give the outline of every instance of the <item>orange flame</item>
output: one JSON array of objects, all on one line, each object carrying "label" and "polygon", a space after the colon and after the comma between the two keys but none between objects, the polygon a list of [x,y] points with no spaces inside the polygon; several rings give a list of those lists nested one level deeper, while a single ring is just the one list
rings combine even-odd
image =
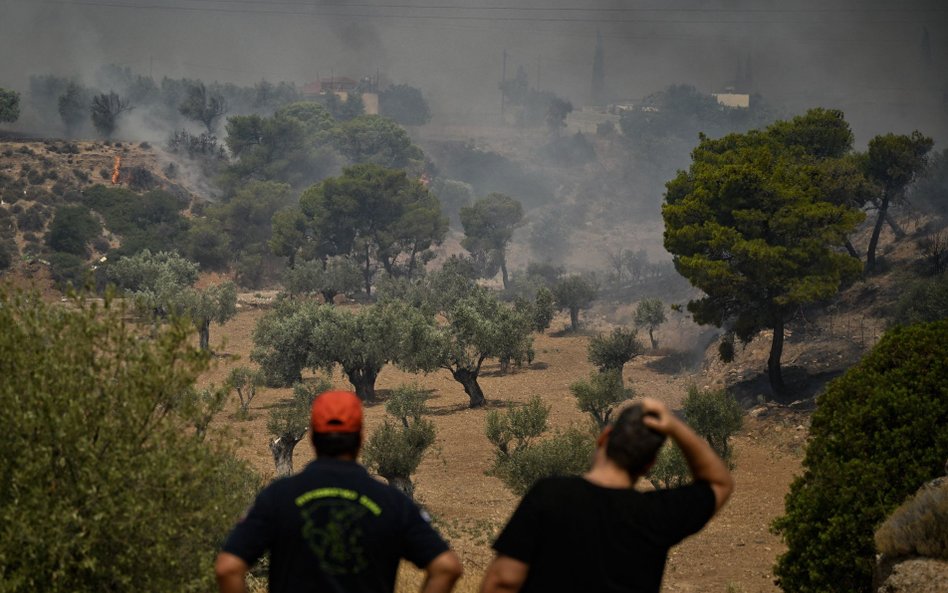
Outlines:
[{"label": "orange flame", "polygon": [[111,181],[113,185],[117,184],[119,182],[121,161],[121,156],[115,156],[113,169]]}]

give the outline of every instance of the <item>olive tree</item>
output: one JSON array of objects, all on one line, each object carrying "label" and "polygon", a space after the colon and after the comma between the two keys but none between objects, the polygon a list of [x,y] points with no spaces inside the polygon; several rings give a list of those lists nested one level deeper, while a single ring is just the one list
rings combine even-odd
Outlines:
[{"label": "olive tree", "polygon": [[286,292],[292,295],[320,294],[326,304],[332,305],[337,295],[350,295],[359,291],[363,280],[361,272],[355,263],[347,257],[328,258],[324,261],[316,260],[306,261],[286,269],[283,275],[283,285]]},{"label": "olive tree", "polygon": [[588,308],[595,299],[598,293],[598,284],[591,278],[580,275],[571,275],[559,280],[552,289],[557,307],[561,310],[568,310],[570,315],[571,330],[575,332],[579,330],[579,311]]},{"label": "olive tree", "polygon": [[612,413],[616,406],[632,398],[633,394],[632,389],[624,387],[621,372],[613,369],[590,374],[589,380],[578,381],[570,385],[570,390],[577,400],[577,407],[590,416],[600,430],[605,428],[608,424]]},{"label": "olive tree", "polygon": [[620,376],[625,363],[642,353],[643,349],[642,345],[637,338],[635,330],[617,327],[608,335],[599,334],[590,341],[587,351],[589,361],[596,365],[601,372],[614,371],[618,372]]},{"label": "olive tree", "polygon": [[654,298],[645,298],[637,306],[634,319],[636,326],[646,328],[648,333],[651,344],[651,348],[654,350],[658,347],[658,343],[654,336],[654,330],[659,326],[666,321],[666,316],[663,303],[660,299]]},{"label": "olive tree", "polygon": [[323,378],[317,378],[315,382],[305,384],[301,383],[294,384],[292,397],[271,409],[267,423],[267,429],[271,437],[268,445],[274,460],[277,477],[292,475],[293,471],[293,453],[296,446],[306,434],[310,427],[310,408],[315,397],[331,388],[331,384]]},{"label": "olive tree", "polygon": [[392,423],[387,417],[383,422],[368,438],[363,451],[365,465],[387,480],[389,484],[400,490],[410,497],[414,495],[414,485],[411,479],[426,452],[434,442],[435,436],[434,423],[422,417],[428,411],[425,402],[427,394],[418,387],[413,385],[402,385],[394,390],[386,404],[386,412],[398,421]]},{"label": "olive tree", "polygon": [[5,122],[14,122],[19,118],[20,110],[20,95],[15,91],[0,88],[0,123]]},{"label": "olive tree", "polygon": [[428,372],[439,368],[450,371],[454,379],[462,385],[469,398],[471,408],[481,407],[487,402],[477,379],[484,361],[491,358],[521,361],[532,355],[532,341],[529,319],[498,299],[486,289],[472,289],[471,293],[460,299],[443,312],[446,323],[439,325],[432,321],[426,325],[416,324],[406,336],[405,348],[398,364],[407,370]]},{"label": "olive tree", "polygon": [[97,131],[105,138],[111,138],[117,128],[118,120],[122,113],[129,111],[132,108],[127,98],[120,97],[117,93],[112,92],[95,95],[92,99],[91,106],[91,116],[93,124]]},{"label": "olive tree", "polygon": [[189,87],[186,99],[179,105],[179,112],[189,119],[199,122],[204,125],[208,133],[213,133],[215,124],[227,111],[226,101],[220,93],[209,93],[204,84],[200,82]]},{"label": "olive tree", "polygon": [[[509,196],[499,193],[492,193],[476,201],[470,206],[462,207],[460,211],[460,219],[466,235],[461,244],[478,260],[495,259],[501,271],[504,288],[509,288],[509,279],[506,261],[506,249],[515,229],[520,225],[523,219],[523,209],[520,202]],[[496,273],[495,267],[492,273]]]}]

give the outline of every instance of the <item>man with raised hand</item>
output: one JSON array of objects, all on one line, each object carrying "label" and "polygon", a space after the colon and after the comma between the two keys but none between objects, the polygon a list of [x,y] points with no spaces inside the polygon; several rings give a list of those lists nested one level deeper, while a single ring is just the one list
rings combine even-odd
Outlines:
[{"label": "man with raised hand", "polygon": [[353,392],[327,391],[316,397],[311,408],[311,430],[316,459],[298,474],[275,481],[261,491],[252,507],[231,533],[216,560],[215,571],[221,593],[246,593],[245,576],[251,566],[266,552],[270,552],[269,593],[343,592],[393,593],[400,559],[405,558],[426,571],[422,593],[449,593],[462,572],[458,558],[430,525],[428,517],[403,493],[372,478],[356,459],[362,443],[362,407],[360,399]]},{"label": "man with raised hand", "polygon": [[[584,476],[549,478],[538,481],[521,502],[494,545],[496,553],[482,584],[481,593],[580,593],[659,592],[668,549],[690,535],[698,532],[726,501],[734,488],[728,468],[707,443],[657,400],[647,398],[625,409],[611,426],[600,435],[592,467]],[[683,487],[645,492],[634,490],[635,484],[652,466],[667,435],[683,452],[692,473],[693,483]]]}]

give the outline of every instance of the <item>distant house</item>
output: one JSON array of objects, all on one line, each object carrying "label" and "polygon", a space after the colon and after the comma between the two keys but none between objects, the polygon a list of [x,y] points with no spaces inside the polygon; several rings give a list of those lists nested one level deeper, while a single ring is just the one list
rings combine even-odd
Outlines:
[{"label": "distant house", "polygon": [[746,109],[750,108],[750,95],[741,93],[726,92],[724,93],[712,93],[712,96],[717,100],[718,104],[731,108]]},{"label": "distant house", "polygon": [[[365,78],[362,83],[347,77],[330,77],[304,84],[302,91],[304,98],[319,101],[323,99],[327,93],[332,92],[342,101],[347,101],[350,93],[359,92],[360,87],[366,89]],[[375,115],[379,114],[379,101],[377,92],[360,92],[366,114]]]}]

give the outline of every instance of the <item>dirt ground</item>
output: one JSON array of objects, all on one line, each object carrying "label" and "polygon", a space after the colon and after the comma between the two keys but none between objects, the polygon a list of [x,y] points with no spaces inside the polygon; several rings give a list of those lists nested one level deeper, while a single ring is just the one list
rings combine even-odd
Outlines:
[{"label": "dirt ground", "polygon": [[[433,392],[429,404],[438,435],[434,452],[427,455],[415,477],[417,499],[435,517],[435,524],[463,558],[466,574],[456,590],[465,593],[477,591],[483,570],[491,558],[490,543],[518,501],[497,479],[484,475],[492,460],[491,448],[483,432],[487,410],[524,402],[537,393],[551,408],[551,425],[558,429],[584,420],[568,388],[571,383],[586,376],[592,369],[585,356],[589,336],[556,332],[567,324],[565,317],[554,320],[553,333],[535,338],[536,359],[531,367],[500,376],[497,365],[486,364],[481,383],[490,404],[485,409],[469,410],[463,389],[444,371],[425,376],[408,374],[387,366],[378,379],[380,400],[399,383],[415,381]],[[748,417],[743,430],[734,438],[737,489],[731,501],[704,531],[671,551],[663,590],[670,592],[770,593],[780,591],[773,583],[771,568],[782,547],[778,539],[769,533],[768,525],[783,509],[783,500],[793,475],[799,470],[808,419],[803,414],[786,411],[761,418]],[[240,442],[239,451],[265,478],[273,478],[273,463],[267,444],[266,420],[269,408],[291,394],[289,389],[262,389],[252,403],[250,420],[234,420],[235,401],[217,420],[217,427]],[[265,310],[245,305],[238,316],[222,327],[212,327],[212,342],[218,355],[215,367],[204,376],[203,382],[221,382],[233,366],[249,363],[252,329]],[[625,378],[638,394],[656,397],[677,408],[690,385],[708,381],[699,374],[663,373],[660,357],[643,356],[626,366]],[[406,564],[400,573],[399,592],[417,590],[421,574]],[[384,404],[369,404],[365,413],[369,432],[385,417]],[[311,449],[305,441],[297,446],[294,462],[297,470],[313,458]],[[332,381],[339,387],[351,388],[343,376],[337,372]]]}]

